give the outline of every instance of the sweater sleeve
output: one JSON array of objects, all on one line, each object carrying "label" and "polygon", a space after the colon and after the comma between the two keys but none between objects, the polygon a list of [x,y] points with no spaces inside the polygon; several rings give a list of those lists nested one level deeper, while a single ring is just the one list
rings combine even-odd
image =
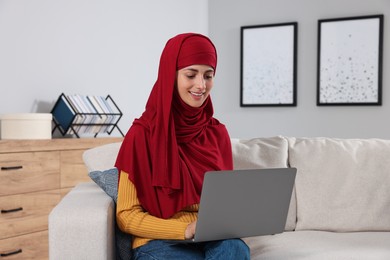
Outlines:
[{"label": "sweater sleeve", "polygon": [[127,173],[122,171],[120,174],[120,179],[118,189],[118,194],[116,215],[119,228],[124,232],[129,233],[135,236],[140,237],[154,239],[184,239],[185,230],[192,219],[188,218],[181,216],[180,220],[172,218],[173,219],[163,219],[155,217],[151,215],[143,209],[137,197],[136,189],[133,183],[128,178]]}]

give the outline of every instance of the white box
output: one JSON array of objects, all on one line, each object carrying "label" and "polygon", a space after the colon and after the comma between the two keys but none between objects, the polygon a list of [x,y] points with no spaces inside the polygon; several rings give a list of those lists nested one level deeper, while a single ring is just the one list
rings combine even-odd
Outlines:
[{"label": "white box", "polygon": [[52,137],[51,131],[52,125],[52,113],[19,113],[17,114],[6,114],[0,115],[0,139],[51,139]]}]

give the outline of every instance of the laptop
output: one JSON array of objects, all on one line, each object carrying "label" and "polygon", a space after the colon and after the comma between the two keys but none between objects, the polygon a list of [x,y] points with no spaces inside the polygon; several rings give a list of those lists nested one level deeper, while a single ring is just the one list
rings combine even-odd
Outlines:
[{"label": "laptop", "polygon": [[194,238],[189,240],[173,240],[177,243],[192,243],[234,238],[241,238],[255,236],[270,235],[284,232],[289,206],[296,174],[296,168],[271,168],[269,169],[258,169],[223,171],[211,171],[206,173],[204,179],[199,208],[197,224]]}]

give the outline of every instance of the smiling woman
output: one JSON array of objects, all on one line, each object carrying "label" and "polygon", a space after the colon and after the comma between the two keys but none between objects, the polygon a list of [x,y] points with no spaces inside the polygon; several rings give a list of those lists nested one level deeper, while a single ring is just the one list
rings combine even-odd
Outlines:
[{"label": "smiling woman", "polygon": [[213,107],[210,94],[213,85],[217,62],[216,50],[210,39],[200,34],[187,33],[175,36],[168,41],[161,56],[158,77],[146,105],[146,109],[140,118],[134,121],[123,142],[117,158],[116,166],[120,173],[117,206],[117,222],[120,229],[133,235],[132,247],[133,259],[194,259],[207,259],[211,257],[218,259],[249,259],[249,249],[241,239],[231,239],[193,244],[177,244],[171,240],[182,240],[194,237],[204,175],[207,171],[232,169],[233,165],[230,138],[225,126],[213,117]]}]

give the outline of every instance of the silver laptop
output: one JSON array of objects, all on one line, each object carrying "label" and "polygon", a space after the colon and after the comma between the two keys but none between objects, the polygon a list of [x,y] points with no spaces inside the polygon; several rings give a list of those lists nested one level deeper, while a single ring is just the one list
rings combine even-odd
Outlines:
[{"label": "silver laptop", "polygon": [[203,184],[196,228],[195,236],[192,240],[175,241],[181,243],[187,243],[200,242],[224,239],[276,234],[284,231],[297,168],[272,168],[270,169],[234,170],[230,171],[212,171],[206,173]]}]

